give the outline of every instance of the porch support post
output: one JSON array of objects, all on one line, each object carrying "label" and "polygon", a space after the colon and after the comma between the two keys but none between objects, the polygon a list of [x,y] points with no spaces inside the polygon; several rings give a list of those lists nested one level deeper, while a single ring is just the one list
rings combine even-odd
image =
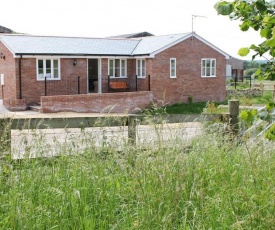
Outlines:
[{"label": "porch support post", "polygon": [[19,61],[19,99],[22,99],[22,56],[21,54]]},{"label": "porch support post", "polygon": [[136,91],[138,91],[138,84],[137,86],[138,82],[137,78],[138,79],[136,74]]},{"label": "porch support post", "polygon": [[110,76],[108,74],[108,94],[110,91]]},{"label": "porch support post", "polygon": [[78,76],[78,94],[80,94],[80,76]]},{"label": "porch support post", "polygon": [[148,91],[151,91],[150,86],[150,75],[148,75]]},{"label": "porch support post", "polygon": [[44,91],[45,96],[47,96],[47,77],[45,75],[44,86],[45,87],[44,89],[45,93]]}]

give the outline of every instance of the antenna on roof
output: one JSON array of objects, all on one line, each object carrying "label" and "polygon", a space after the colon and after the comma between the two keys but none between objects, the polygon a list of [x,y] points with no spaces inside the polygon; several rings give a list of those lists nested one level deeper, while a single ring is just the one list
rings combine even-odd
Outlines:
[{"label": "antenna on roof", "polygon": [[193,41],[194,27],[194,18],[199,17],[204,18],[208,18],[206,16],[196,15],[192,15],[192,43]]}]

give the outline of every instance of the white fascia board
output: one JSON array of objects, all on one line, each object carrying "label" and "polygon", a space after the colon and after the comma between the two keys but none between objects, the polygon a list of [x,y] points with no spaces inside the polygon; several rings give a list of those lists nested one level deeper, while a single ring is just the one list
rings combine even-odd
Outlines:
[{"label": "white fascia board", "polygon": [[226,59],[229,59],[231,56],[217,47],[212,44],[203,38],[196,34],[194,34],[194,38],[195,37],[202,42],[209,46],[213,49],[225,56]]},{"label": "white fascia board", "polygon": [[0,36],[0,40],[3,44],[12,54],[14,57],[15,54],[11,48],[10,48],[1,38]]},{"label": "white fascia board", "polygon": [[182,37],[179,39],[163,47],[162,48],[151,53],[149,57],[152,58],[154,58],[156,54],[157,54],[177,44],[191,37],[192,37],[192,33],[191,33],[189,34],[188,34],[183,37]]},{"label": "white fascia board", "polygon": [[[141,59],[149,58],[149,56],[114,56],[116,55],[112,56],[87,56],[89,55],[81,56],[74,56],[52,55],[21,55],[25,58],[58,58],[60,59],[73,58],[77,59],[75,58],[94,59],[104,58],[109,59],[132,59],[143,58]],[[22,56],[20,55],[14,55],[14,58],[19,58]]]},{"label": "white fascia board", "polygon": [[156,51],[151,53],[149,57],[152,58],[154,58],[156,54],[157,54],[177,44],[191,37],[195,37],[196,38],[202,42],[209,46],[213,49],[225,56],[226,59],[230,59],[231,56],[225,52],[215,46],[206,40],[194,33],[190,33],[185,36],[170,44]]}]

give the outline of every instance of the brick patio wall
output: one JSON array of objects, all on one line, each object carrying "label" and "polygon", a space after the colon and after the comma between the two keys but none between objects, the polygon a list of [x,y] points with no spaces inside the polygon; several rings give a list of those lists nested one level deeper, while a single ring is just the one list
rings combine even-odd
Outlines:
[{"label": "brick patio wall", "polygon": [[11,111],[25,111],[26,109],[27,108],[25,99],[3,99],[3,103],[6,108]]},{"label": "brick patio wall", "polygon": [[85,94],[80,95],[48,96],[41,96],[41,112],[46,113],[61,112],[68,111],[73,112],[96,113],[126,113],[137,112],[144,108],[150,107],[152,103],[153,97],[152,92],[141,91],[139,92],[132,92],[114,93],[92,94],[85,95]]}]

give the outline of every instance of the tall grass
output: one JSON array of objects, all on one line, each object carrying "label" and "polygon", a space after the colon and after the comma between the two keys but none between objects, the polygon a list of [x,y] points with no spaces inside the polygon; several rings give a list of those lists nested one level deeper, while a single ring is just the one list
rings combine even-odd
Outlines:
[{"label": "tall grass", "polygon": [[27,159],[14,162],[7,159],[2,161],[2,170],[0,174],[0,229],[176,229],[274,229],[275,223],[275,154],[267,148],[267,143],[261,142],[254,146],[247,146],[219,132],[220,128],[215,125],[207,127],[202,135],[187,144],[185,140],[177,139],[177,143],[168,145],[161,143],[153,148],[140,148],[129,145],[119,151],[111,146],[99,148],[88,147],[70,156],[66,156],[65,148],[62,156],[55,158]]}]

